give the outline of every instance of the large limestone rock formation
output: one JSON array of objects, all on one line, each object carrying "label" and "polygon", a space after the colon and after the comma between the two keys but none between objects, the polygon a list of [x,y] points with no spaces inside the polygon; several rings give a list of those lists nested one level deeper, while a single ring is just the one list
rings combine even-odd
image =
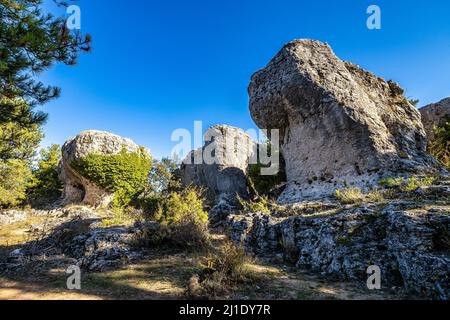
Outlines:
[{"label": "large limestone rock formation", "polygon": [[246,174],[249,163],[253,157],[255,149],[255,143],[248,134],[238,128],[222,125],[210,127],[205,134],[205,145],[201,148],[190,152],[184,160],[180,169],[180,175],[181,181],[184,186],[197,186],[205,188],[208,200],[216,206],[210,213],[210,219],[220,221],[221,219],[220,215],[226,214],[227,209],[236,204],[237,195],[244,199],[249,197],[248,183]]},{"label": "large limestone rock formation", "polygon": [[434,136],[434,127],[442,125],[445,120],[450,117],[450,97],[440,101],[440,102],[428,105],[420,109],[420,112],[422,116],[422,122],[426,131],[429,140],[433,140]]},{"label": "large limestone rock formation", "polygon": [[280,146],[285,160],[288,185],[279,200],[283,202],[294,202],[309,198],[319,198],[330,194],[337,188],[347,185],[353,185],[365,189],[376,183],[381,176],[408,174],[432,171],[436,162],[426,154],[426,137],[419,112],[404,98],[402,89],[394,82],[387,82],[351,63],[339,60],[327,44],[311,40],[296,40],[285,45],[266,67],[253,75],[249,86],[250,106],[251,115],[260,128],[269,129],[279,129],[281,139]]},{"label": "large limestone rock formation", "polygon": [[106,155],[110,155],[117,154],[124,150],[128,152],[138,152],[140,147],[131,140],[111,133],[92,130],[82,132],[75,137],[68,140],[62,147],[62,159],[61,164],[60,177],[64,184],[63,202],[66,204],[73,203],[79,203],[99,207],[106,207],[113,199],[114,195],[82,176],[70,166],[75,161],[83,158],[92,153]]}]

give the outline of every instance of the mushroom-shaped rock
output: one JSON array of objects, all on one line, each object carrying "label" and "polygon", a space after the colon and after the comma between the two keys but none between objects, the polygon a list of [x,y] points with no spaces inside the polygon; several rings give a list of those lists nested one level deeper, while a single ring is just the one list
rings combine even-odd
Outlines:
[{"label": "mushroom-shaped rock", "polygon": [[450,118],[450,97],[439,101],[441,102],[431,104],[424,107],[419,110],[422,116],[422,122],[425,128],[428,138],[430,141],[434,139],[434,127],[444,125],[442,124]]},{"label": "mushroom-shaped rock", "polygon": [[280,147],[286,163],[286,171],[288,182],[287,188],[280,197],[279,202],[294,202],[309,198],[318,198],[329,195],[336,189],[345,185],[367,188],[375,184],[382,175],[408,174],[433,171],[437,164],[426,152],[426,137],[419,113],[403,95],[403,90],[394,82],[387,82],[351,63],[340,60],[328,45],[315,40],[296,40],[285,45],[266,67],[253,75],[249,87],[251,117],[261,129],[280,129]]},{"label": "mushroom-shaped rock", "polygon": [[208,198],[212,204],[226,203],[232,205],[236,203],[237,195],[244,199],[249,197],[248,183],[246,175],[248,166],[254,154],[256,145],[249,135],[242,130],[234,127],[222,125],[209,128],[205,134],[205,145],[201,148],[190,152],[183,161],[180,170],[181,183],[185,186],[190,185],[204,187]]},{"label": "mushroom-shaped rock", "polygon": [[68,140],[62,147],[62,159],[61,164],[60,177],[64,184],[63,203],[67,204],[72,203],[79,203],[99,207],[104,207],[109,205],[114,198],[114,193],[99,185],[95,182],[83,175],[75,168],[75,164],[84,159],[90,155],[100,155],[105,156],[112,155],[116,155],[122,152],[129,153],[141,153],[143,149],[131,140],[111,133],[92,130],[82,132],[75,137]]}]

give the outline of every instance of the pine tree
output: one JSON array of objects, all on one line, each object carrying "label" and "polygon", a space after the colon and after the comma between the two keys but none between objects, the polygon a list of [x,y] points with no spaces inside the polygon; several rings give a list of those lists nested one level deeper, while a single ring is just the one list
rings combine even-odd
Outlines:
[{"label": "pine tree", "polygon": [[429,152],[449,170],[450,170],[450,117],[446,117],[441,126],[435,127],[434,130],[434,138],[429,144],[428,148]]},{"label": "pine tree", "polygon": [[[45,113],[35,111],[34,108],[58,97],[60,93],[59,88],[45,85],[35,77],[56,63],[62,63],[68,65],[76,65],[78,54],[82,51],[89,51],[91,39],[89,35],[84,36],[79,33],[67,29],[64,19],[43,13],[41,9],[44,0],[0,0],[0,207],[16,206],[26,197],[26,190],[32,177],[30,163],[43,136],[42,127],[48,117]],[[52,170],[51,179],[55,178]],[[50,184],[49,188],[57,187]],[[67,4],[59,3],[64,6]]]},{"label": "pine tree", "polygon": [[35,202],[38,200],[43,201],[50,200],[55,200],[61,196],[62,185],[58,176],[58,167],[61,157],[61,149],[59,145],[53,145],[45,149],[41,150],[39,159],[38,159],[36,168],[33,171],[33,177],[28,187],[28,199]]},{"label": "pine tree", "polygon": [[41,9],[43,0],[0,0],[0,143],[0,160],[30,158],[43,135],[39,129],[45,122],[47,117],[46,113],[34,111],[34,107],[45,103],[59,96],[61,89],[51,86],[47,86],[35,79],[37,75],[58,62],[70,65],[75,65],[80,51],[90,51],[90,35],[83,36],[78,32],[74,32],[67,29],[63,18],[57,18],[50,14],[43,13]]}]

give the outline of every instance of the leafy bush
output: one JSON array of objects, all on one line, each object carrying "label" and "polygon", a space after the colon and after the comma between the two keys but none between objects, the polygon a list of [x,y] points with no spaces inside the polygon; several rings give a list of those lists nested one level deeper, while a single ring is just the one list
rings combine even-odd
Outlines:
[{"label": "leafy bush", "polygon": [[434,138],[429,144],[428,149],[430,153],[448,169],[450,170],[450,117],[447,117],[446,121],[442,126],[435,128],[434,134],[435,134]]},{"label": "leafy bush", "polygon": [[166,199],[164,199],[158,209],[155,217],[157,221],[163,224],[170,225],[176,224],[187,219],[200,223],[206,223],[208,220],[208,216],[207,212],[203,210],[204,200],[201,195],[201,191],[200,190],[190,187],[181,192],[171,192]]},{"label": "leafy bush", "polygon": [[27,191],[29,200],[33,202],[40,202],[50,200],[55,200],[61,196],[62,184],[58,176],[58,167],[61,157],[61,150],[59,145],[53,145],[47,149],[42,150],[35,170],[33,170],[33,177]]},{"label": "leafy bush", "polygon": [[364,195],[360,189],[358,188],[343,188],[345,189],[335,191],[335,198],[342,204],[353,204],[360,203],[364,201]]},{"label": "leafy bush", "polygon": [[208,213],[203,209],[204,205],[204,200],[201,195],[200,191],[194,188],[188,188],[180,192],[172,192],[166,198],[162,198],[159,205],[154,218],[162,225],[163,232],[167,233],[167,239],[173,244],[185,247],[199,247],[209,243],[208,220]]},{"label": "leafy bush", "polygon": [[27,161],[19,160],[9,160],[7,161],[0,161],[0,207],[4,208],[18,205],[25,199],[27,186],[32,176],[31,170]]},{"label": "leafy bush", "polygon": [[127,205],[143,191],[147,183],[148,176],[151,166],[151,156],[143,149],[139,152],[135,152],[129,153],[124,150],[118,154],[112,155],[90,154],[84,158],[75,161],[70,165],[83,176],[108,191],[115,193],[114,201],[114,205],[118,207],[123,207]]}]

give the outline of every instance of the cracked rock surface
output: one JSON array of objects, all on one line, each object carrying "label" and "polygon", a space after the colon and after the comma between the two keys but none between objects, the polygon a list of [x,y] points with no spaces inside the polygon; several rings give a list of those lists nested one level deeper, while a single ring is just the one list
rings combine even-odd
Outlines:
[{"label": "cracked rock surface", "polygon": [[279,199],[281,202],[292,203],[308,199],[317,199],[330,195],[335,189],[346,185],[355,186],[365,189],[370,188],[383,176],[431,173],[441,169],[434,159],[426,153],[426,136],[419,111],[415,109],[403,95],[404,91],[396,83],[382,79],[352,63],[341,60],[334,53],[328,44],[313,40],[295,40],[285,45],[267,66],[253,75],[249,86],[250,110],[253,119],[261,129],[279,129],[281,138],[281,151],[285,159],[288,184],[286,189]]}]

